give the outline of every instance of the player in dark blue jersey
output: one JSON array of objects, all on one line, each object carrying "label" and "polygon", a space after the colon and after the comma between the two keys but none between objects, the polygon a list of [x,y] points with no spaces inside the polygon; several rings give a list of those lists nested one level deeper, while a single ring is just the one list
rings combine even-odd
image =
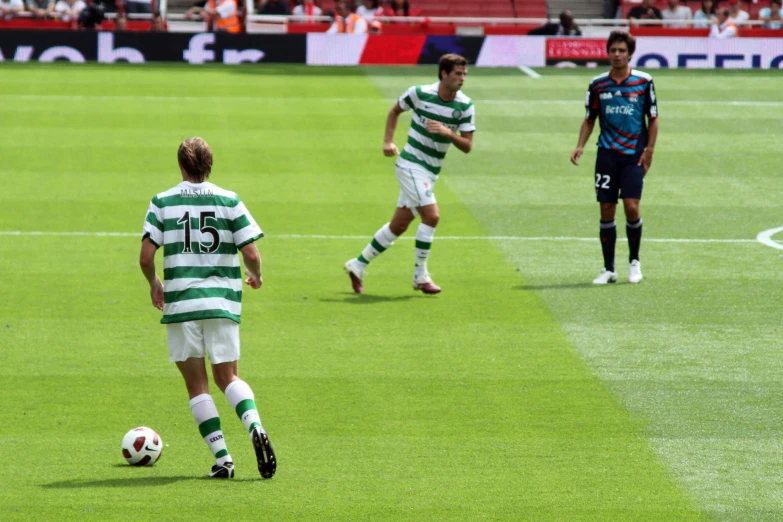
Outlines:
[{"label": "player in dark blue jersey", "polygon": [[606,42],[612,70],[593,79],[587,92],[586,103],[587,114],[581,128],[577,147],[571,155],[571,162],[576,166],[594,127],[596,118],[600,119],[600,132],[595,174],[595,187],[601,215],[600,233],[604,262],[604,267],[593,283],[598,284],[614,283],[617,279],[614,264],[616,233],[615,215],[618,198],[622,198],[627,222],[626,229],[630,252],[629,261],[629,282],[637,283],[642,280],[639,253],[642,231],[642,221],[639,209],[645,175],[650,168],[658,132],[658,113],[657,100],[652,78],[649,74],[630,68],[629,63],[635,49],[635,38],[624,31],[613,31]]}]

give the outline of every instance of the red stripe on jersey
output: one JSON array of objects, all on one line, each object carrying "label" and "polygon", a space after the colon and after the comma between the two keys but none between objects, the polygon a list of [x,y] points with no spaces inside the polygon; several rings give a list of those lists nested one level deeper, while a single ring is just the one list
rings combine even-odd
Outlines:
[{"label": "red stripe on jersey", "polygon": [[645,79],[642,79],[631,82],[627,83],[623,86],[629,87],[627,86],[633,86],[645,84],[649,81]]},{"label": "red stripe on jersey", "polygon": [[640,135],[634,135],[626,133],[619,129],[612,126],[611,125],[611,129],[621,135],[629,139],[638,139]]}]

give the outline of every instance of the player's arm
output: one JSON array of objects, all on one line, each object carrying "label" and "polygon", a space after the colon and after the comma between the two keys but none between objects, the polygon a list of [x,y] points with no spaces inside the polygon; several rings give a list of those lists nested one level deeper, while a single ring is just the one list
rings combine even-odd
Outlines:
[{"label": "player's arm", "polygon": [[651,166],[657,138],[659,126],[658,121],[658,114],[657,98],[653,82],[651,81],[647,86],[645,95],[647,100],[644,115],[647,119],[648,127],[648,136],[647,145],[640,158],[638,165],[643,166],[646,174]]},{"label": "player's arm", "polygon": [[600,109],[599,101],[596,94],[593,89],[591,84],[588,89],[585,101],[586,115],[580,130],[577,146],[571,155],[571,163],[578,166],[578,162],[584,151],[584,147],[592,133],[595,125],[595,121],[598,116]]},{"label": "player's arm", "polygon": [[643,166],[646,174],[651,166],[659,128],[658,117],[653,118],[648,118],[648,144],[641,156],[638,165]]},{"label": "player's arm", "polygon": [[439,122],[430,119],[427,123],[427,129],[429,133],[441,135],[445,137],[461,151],[466,154],[470,153],[472,149],[473,139],[473,132],[462,132],[458,135],[453,131]]},{"label": "player's arm", "polygon": [[399,150],[393,142],[394,135],[399,117],[403,110],[398,103],[395,103],[390,110],[388,114],[384,139],[383,148],[384,156],[391,157],[399,155]]},{"label": "player's arm", "polygon": [[595,120],[591,120],[585,119],[582,124],[579,135],[577,147],[576,147],[571,156],[571,161],[574,165],[578,165],[579,160],[584,151],[584,147],[592,133],[595,125]]},{"label": "player's arm", "polygon": [[146,236],[142,242],[141,250],[139,260],[141,270],[150,285],[150,293],[152,304],[160,310],[163,310],[164,299],[163,290],[163,286],[156,272],[155,263],[154,259],[158,246]]},{"label": "player's arm", "polygon": [[256,290],[262,286],[263,282],[261,274],[262,266],[260,253],[257,248],[255,242],[251,242],[240,249],[246,269],[245,273],[248,277],[244,282]]}]

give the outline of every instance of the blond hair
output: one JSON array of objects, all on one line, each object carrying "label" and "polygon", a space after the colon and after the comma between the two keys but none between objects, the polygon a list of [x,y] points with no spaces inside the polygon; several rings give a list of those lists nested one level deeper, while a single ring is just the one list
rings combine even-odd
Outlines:
[{"label": "blond hair", "polygon": [[213,156],[210,148],[206,141],[199,137],[194,137],[183,141],[179,147],[177,155],[179,165],[193,181],[198,183],[206,181],[210,175],[213,162]]}]

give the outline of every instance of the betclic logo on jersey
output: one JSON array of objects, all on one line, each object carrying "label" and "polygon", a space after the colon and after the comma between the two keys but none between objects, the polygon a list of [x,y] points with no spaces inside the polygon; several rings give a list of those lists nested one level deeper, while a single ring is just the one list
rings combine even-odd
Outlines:
[{"label": "betclic logo on jersey", "polygon": [[0,61],[28,62],[33,61],[45,62],[64,61],[79,63],[90,61],[105,63],[125,62],[139,64],[149,62],[177,62],[182,61],[193,64],[215,63],[232,64],[269,62],[284,63],[306,63],[306,35],[263,35],[203,33],[194,34],[174,33],[111,32],[43,31],[0,31]]},{"label": "betclic logo on jersey", "polygon": [[604,112],[608,115],[620,115],[633,116],[635,111],[633,106],[625,105],[620,105],[622,106],[614,105],[607,105]]}]

